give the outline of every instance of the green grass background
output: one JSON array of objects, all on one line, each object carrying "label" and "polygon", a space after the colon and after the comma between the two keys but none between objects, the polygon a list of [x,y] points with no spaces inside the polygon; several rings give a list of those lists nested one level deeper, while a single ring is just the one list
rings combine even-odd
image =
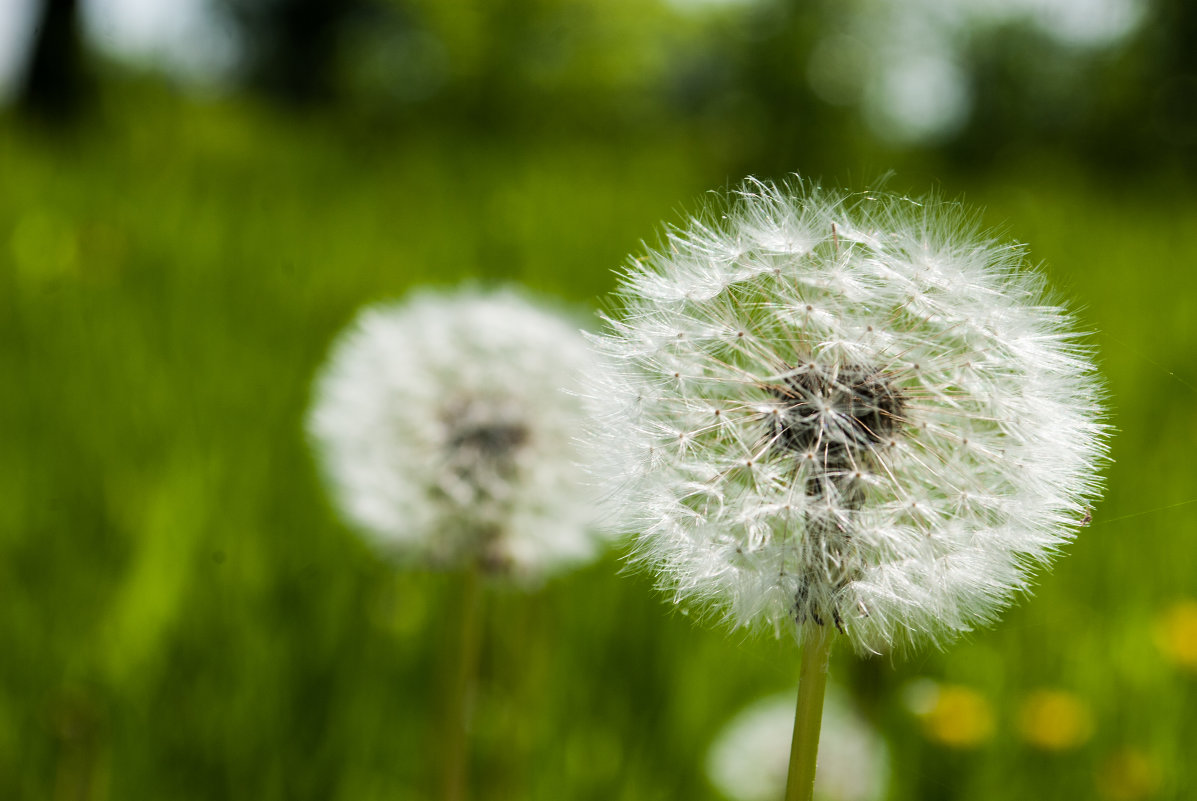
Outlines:
[{"label": "green grass background", "polygon": [[[196,106],[163,99],[114,111],[93,135],[66,141],[0,127],[0,799],[436,799],[441,700],[452,671],[458,577],[395,571],[370,552],[330,509],[300,429],[312,377],[333,337],[363,303],[397,297],[414,284],[507,281],[593,308],[614,285],[612,269],[707,190],[735,182],[710,145],[668,129],[637,137],[470,136],[439,132],[358,141],[318,122],[301,125],[231,101]],[[1021,163],[995,177],[950,178],[914,164],[890,181],[893,189],[961,196],[1029,246],[1096,336],[1117,428],[1105,499],[1056,570],[998,624],[946,649],[899,662],[836,653],[832,669],[891,743],[892,799],[1191,798],[1197,779],[1197,676],[1166,659],[1154,640],[1158,618],[1175,600],[1196,596],[1197,432],[1197,202],[1173,183],[1113,184],[1053,163]],[[719,799],[703,775],[705,751],[719,729],[743,704],[796,683],[796,647],[700,627],[668,606],[643,575],[622,575],[617,551],[528,595],[493,587],[487,594],[471,770],[476,799]],[[903,686],[919,676],[972,687],[994,707],[994,736],[971,750],[933,743],[901,701]],[[1095,731],[1086,743],[1057,755],[1028,746],[1015,726],[1020,699],[1040,686],[1070,690],[1092,709]],[[1135,751],[1148,774],[1134,794],[1107,781],[1111,757]]]}]

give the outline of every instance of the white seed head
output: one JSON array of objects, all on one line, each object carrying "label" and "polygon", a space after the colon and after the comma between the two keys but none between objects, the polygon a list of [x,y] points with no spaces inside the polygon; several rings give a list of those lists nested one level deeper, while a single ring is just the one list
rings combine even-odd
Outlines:
[{"label": "white seed head", "polygon": [[[754,702],[735,716],[720,733],[711,747],[706,760],[707,773],[712,783],[727,797],[736,801],[771,801],[784,795],[794,720],[793,693],[785,693]],[[856,713],[846,695],[836,685],[830,685],[824,703],[814,793],[815,801],[879,801],[887,795],[890,771],[889,750],[882,736]]]},{"label": "white seed head", "polygon": [[1023,247],[986,238],[958,205],[879,194],[841,196],[796,182],[780,187],[750,179],[724,210],[669,231],[662,246],[630,264],[618,293],[623,311],[594,342],[607,363],[589,392],[605,411],[596,430],[598,474],[609,475],[616,528],[639,532],[637,557],[655,570],[678,602],[712,610],[736,627],[762,624],[801,635],[810,625],[834,625],[862,652],[947,640],[995,617],[1072,535],[1098,488],[1096,470],[1105,454],[1102,394],[1088,350],[1079,343],[1069,313],[1046,300],[1042,276],[1026,263]]},{"label": "white seed head", "polygon": [[592,557],[596,550],[593,494],[581,469],[575,442],[584,417],[584,402],[577,393],[580,381],[595,361],[578,329],[560,316],[510,291],[497,292],[419,293],[400,303],[367,308],[338,340],[317,382],[307,425],[336,500],[346,518],[386,552],[403,559],[448,566],[473,561],[488,570],[528,579]]}]

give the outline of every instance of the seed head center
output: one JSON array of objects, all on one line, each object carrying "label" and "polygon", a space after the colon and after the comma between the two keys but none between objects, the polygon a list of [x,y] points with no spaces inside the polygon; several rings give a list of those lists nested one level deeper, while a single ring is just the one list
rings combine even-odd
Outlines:
[{"label": "seed head center", "polygon": [[466,426],[456,431],[450,439],[449,446],[453,451],[473,453],[479,458],[497,461],[504,461],[520,446],[527,440],[528,432],[524,425],[512,423],[491,423]]},{"label": "seed head center", "polygon": [[446,416],[447,432],[445,443],[445,454],[448,482],[458,488],[453,494],[464,505],[478,503],[484,498],[497,499],[506,495],[510,484],[517,472],[521,450],[531,437],[528,427],[521,422],[509,419],[489,419],[477,409],[464,408]]},{"label": "seed head center", "polygon": [[799,454],[818,452],[820,460],[838,465],[857,459],[894,435],[902,425],[904,397],[886,372],[869,366],[856,364],[829,366],[809,364],[791,370],[780,382],[769,387],[769,391],[780,403],[780,414],[774,417],[774,432],[777,447]]}]

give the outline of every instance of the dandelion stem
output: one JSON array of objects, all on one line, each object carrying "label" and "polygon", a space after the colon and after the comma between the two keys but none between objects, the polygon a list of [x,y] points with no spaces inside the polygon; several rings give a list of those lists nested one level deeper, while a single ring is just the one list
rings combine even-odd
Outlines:
[{"label": "dandelion stem", "polygon": [[479,566],[472,566],[465,571],[462,577],[459,616],[460,631],[456,654],[456,676],[450,688],[446,714],[444,794],[445,801],[463,801],[467,797],[468,775],[468,728],[476,682],[480,632],[479,617],[481,577]]},{"label": "dandelion stem", "polygon": [[804,644],[786,790],[785,801],[810,801],[813,795],[816,763],[832,638],[827,626],[813,626]]}]

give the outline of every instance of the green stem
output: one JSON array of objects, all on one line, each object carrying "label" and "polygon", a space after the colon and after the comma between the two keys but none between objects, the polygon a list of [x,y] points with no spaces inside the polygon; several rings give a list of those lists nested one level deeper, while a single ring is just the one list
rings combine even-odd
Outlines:
[{"label": "green stem", "polygon": [[813,793],[818,746],[832,637],[826,626],[812,626],[804,644],[786,790],[785,801],[811,801]]},{"label": "green stem", "polygon": [[445,750],[444,801],[463,801],[467,796],[468,774],[468,728],[477,677],[477,665],[479,646],[479,616],[481,577],[479,568],[474,566],[467,569],[462,578],[459,620],[460,629],[456,655],[457,659],[455,680],[451,687],[447,707]]}]

